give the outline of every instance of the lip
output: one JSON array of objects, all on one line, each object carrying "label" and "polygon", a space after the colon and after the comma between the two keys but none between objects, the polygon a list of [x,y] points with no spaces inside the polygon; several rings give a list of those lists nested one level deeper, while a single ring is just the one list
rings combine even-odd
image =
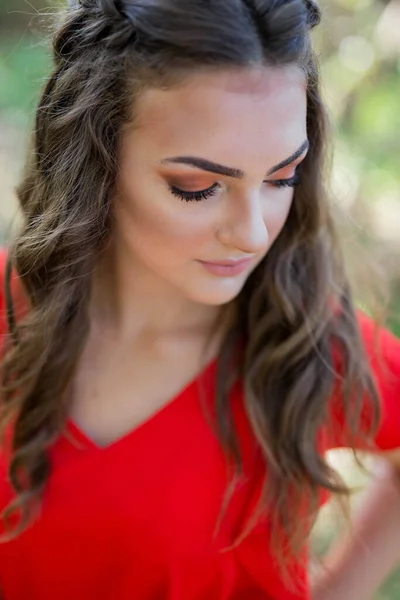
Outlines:
[{"label": "lip", "polygon": [[238,275],[246,271],[250,267],[254,260],[253,256],[252,258],[248,258],[239,260],[227,260],[211,262],[207,261],[199,261],[207,271],[215,275],[222,277],[230,277]]}]

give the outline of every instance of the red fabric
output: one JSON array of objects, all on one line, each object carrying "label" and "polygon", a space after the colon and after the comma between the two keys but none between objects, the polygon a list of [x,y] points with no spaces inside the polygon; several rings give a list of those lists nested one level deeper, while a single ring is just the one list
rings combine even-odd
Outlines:
[{"label": "red fabric", "polygon": [[[215,364],[211,363],[203,373],[164,408],[142,425],[105,449],[98,448],[71,421],[51,451],[52,471],[44,496],[40,517],[17,539],[0,545],[0,585],[5,600],[133,600],[296,600],[307,600],[309,596],[306,574],[298,565],[298,574],[304,586],[297,592],[286,590],[268,551],[268,523],[260,522],[241,544],[224,552],[231,538],[240,528],[257,500],[263,473],[257,450],[244,413],[240,385],[234,390],[231,401],[242,447],[246,477],[239,486],[218,535],[212,536],[224,495],[227,477],[224,457],[202,409],[198,385],[200,381],[212,402]],[[384,357],[398,376],[392,383],[374,362],[373,366],[381,389],[384,417],[377,438],[380,448],[400,447],[400,343],[384,332]],[[4,506],[10,498],[4,456],[0,464],[0,507]],[[369,352],[371,324],[368,319],[359,318]],[[0,292],[0,321],[4,303]]]},{"label": "red fabric", "polygon": [[[354,441],[353,445],[359,450],[390,450],[400,447],[400,341],[391,333],[383,328],[377,328],[373,320],[360,311],[357,314],[363,345],[380,399],[380,421],[373,444],[374,448],[366,443],[364,432],[369,430],[372,420],[371,404],[366,396],[361,402],[362,407],[360,421],[357,426],[360,434]],[[331,419],[328,427],[324,427],[323,431],[325,442],[323,444],[324,450],[351,446],[351,435],[344,423],[343,408],[339,394],[335,394],[332,399],[331,408]]]}]

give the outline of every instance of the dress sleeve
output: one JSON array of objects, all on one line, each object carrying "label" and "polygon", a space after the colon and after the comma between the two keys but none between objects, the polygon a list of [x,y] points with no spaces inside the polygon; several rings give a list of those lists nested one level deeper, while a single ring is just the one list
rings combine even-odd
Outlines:
[{"label": "dress sleeve", "polygon": [[376,446],[383,450],[400,448],[400,340],[385,329],[380,329],[376,334],[376,328],[372,320],[362,313],[359,313],[359,322],[366,353],[369,358],[372,371],[379,393],[381,405],[381,417],[375,440]]},{"label": "dress sleeve", "polygon": [[[377,328],[373,320],[361,312],[357,312],[357,317],[362,340],[379,396],[380,404],[380,418],[374,441],[375,450],[391,450],[400,448],[400,340],[387,330],[383,328]],[[332,411],[329,426],[327,449],[355,446],[358,450],[367,450],[372,448],[366,447],[365,438],[361,435],[353,441],[346,429],[342,411],[335,395],[334,402],[335,407]],[[371,422],[371,407],[366,398],[363,406],[359,428],[361,433],[366,430]]]}]

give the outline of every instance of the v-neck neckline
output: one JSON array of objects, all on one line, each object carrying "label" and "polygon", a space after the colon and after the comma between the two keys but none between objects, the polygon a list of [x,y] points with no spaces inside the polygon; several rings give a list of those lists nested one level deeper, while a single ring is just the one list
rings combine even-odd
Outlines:
[{"label": "v-neck neckline", "polygon": [[210,360],[201,371],[190,381],[170,400],[164,404],[147,418],[119,437],[107,444],[101,445],[95,442],[75,421],[72,417],[67,418],[64,436],[73,444],[85,449],[104,453],[120,446],[132,439],[139,437],[163,420],[176,410],[184,399],[191,395],[195,387],[203,381],[214,375],[217,362],[217,357]]}]

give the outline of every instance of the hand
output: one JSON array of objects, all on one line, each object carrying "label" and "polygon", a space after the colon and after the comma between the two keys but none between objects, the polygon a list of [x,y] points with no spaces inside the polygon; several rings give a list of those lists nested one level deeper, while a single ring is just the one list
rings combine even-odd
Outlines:
[{"label": "hand", "polygon": [[364,498],[354,516],[352,529],[339,544],[334,546],[329,552],[325,563],[327,568],[321,570],[312,587],[312,600],[371,600],[376,590],[400,561],[400,477],[396,462],[390,457],[385,461],[376,462],[375,476],[364,493]]}]

